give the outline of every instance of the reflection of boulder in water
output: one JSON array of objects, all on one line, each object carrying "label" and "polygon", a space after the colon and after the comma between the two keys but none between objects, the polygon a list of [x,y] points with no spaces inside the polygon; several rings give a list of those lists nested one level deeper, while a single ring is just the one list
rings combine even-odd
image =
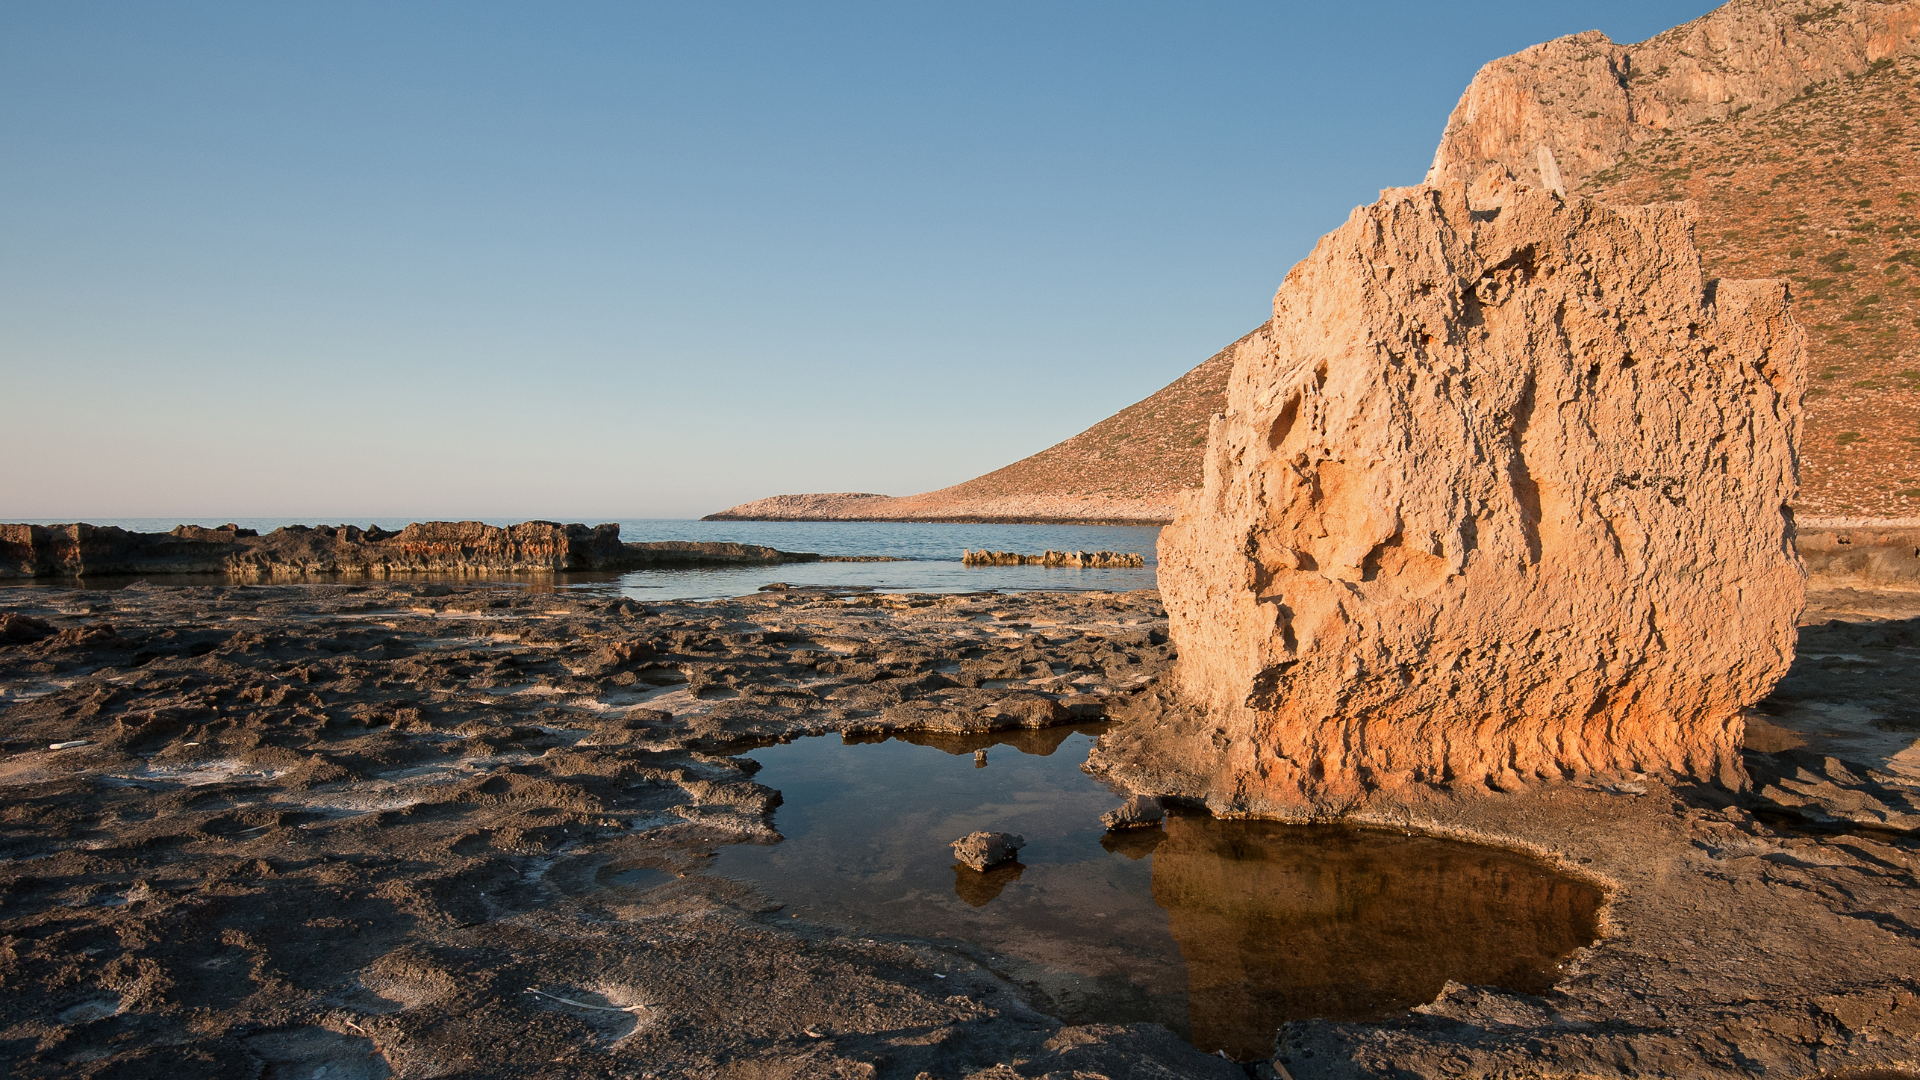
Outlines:
[{"label": "reflection of boulder in water", "polygon": [[1515,853],[1429,837],[1329,826],[1303,826],[1170,815],[1153,863],[1152,896],[1170,915],[1170,928],[1188,964],[1192,1042],[1205,1051],[1223,1049],[1242,1061],[1269,1055],[1278,1025],[1294,1019],[1380,1020],[1436,997],[1448,979],[1541,994],[1556,981],[1556,962],[1596,938],[1599,892]]},{"label": "reflection of boulder in water", "polygon": [[1024,872],[1025,866],[1016,860],[999,863],[986,871],[978,871],[961,863],[954,863],[953,868],[955,876],[954,892],[964,901],[974,907],[982,907],[998,897],[1008,884],[1018,879]]},{"label": "reflection of boulder in water", "polygon": [[1124,855],[1131,860],[1137,861],[1153,853],[1166,838],[1166,833],[1158,826],[1150,828],[1140,828],[1106,832],[1101,837],[1100,844],[1107,851]]}]

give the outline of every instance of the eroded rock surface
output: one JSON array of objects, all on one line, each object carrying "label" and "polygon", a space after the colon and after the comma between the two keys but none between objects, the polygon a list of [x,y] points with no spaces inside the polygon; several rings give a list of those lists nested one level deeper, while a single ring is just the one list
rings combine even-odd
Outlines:
[{"label": "eroded rock surface", "polygon": [[[1213,1077],[1246,1075],[1153,1025],[1063,1025],[980,949],[797,920],[773,898],[704,870],[720,845],[772,841],[780,802],[742,755],[772,739],[818,732],[909,732],[915,702],[966,730],[1013,726],[1015,742],[1066,731],[1025,731],[1045,698],[1076,719],[1151,682],[1170,662],[1153,593],[914,596],[808,589],[708,603],[647,603],[577,589],[376,584],[0,589],[0,622],[25,628],[0,646],[0,1055],[17,1076],[270,1076],[285,1071],[474,1077],[653,1076]],[[1913,835],[1853,826],[1821,808],[1913,789],[1910,704],[1920,692],[1914,599],[1825,596],[1792,675],[1762,709],[1821,759],[1750,749],[1751,771],[1793,779],[1802,806],[1655,779],[1534,786],[1509,800],[1449,797],[1363,814],[1369,821],[1515,847],[1610,889],[1601,940],[1541,996],[1457,986],[1422,1011],[1379,1021],[1294,1023],[1280,1038],[1292,1077],[1684,1074],[1727,1078],[1911,1066],[1920,1050],[1910,979],[1920,962]],[[1296,856],[1305,922],[1326,898],[1378,892],[1369,878]],[[1254,933],[1226,909],[1179,925],[1224,970],[1251,962],[1231,935]],[[1199,820],[1165,841],[1170,886],[1193,868]],[[1159,829],[1111,834],[1130,858],[1150,857]],[[1231,1000],[1225,981],[1195,986],[1203,1000]]]},{"label": "eroded rock surface", "polygon": [[11,588],[0,591],[0,1057],[17,1076],[281,1075],[514,1076],[716,1076],[742,1061],[777,1061],[796,1075],[872,1075],[877,1061],[952,1077],[1011,1062],[1024,1077],[1099,1060],[1158,1063],[1168,1076],[1236,1075],[1160,1030],[1068,1028],[1034,1011],[1022,989],[951,950],[796,923],[751,889],[699,873],[718,844],[776,842],[769,816],[781,801],[737,754],[778,739],[833,732],[883,736],[932,717],[951,730],[982,731],[1091,716],[1154,679],[1170,661],[1154,594],[912,596],[804,588],[713,603],[640,604],[617,595],[527,585],[370,584]]},{"label": "eroded rock surface", "polygon": [[1702,282],[1685,207],[1620,210],[1527,188],[1494,171],[1476,183],[1392,190],[1322,241],[1279,290],[1267,349],[1243,354],[1211,437],[1205,486],[1160,538],[1160,579],[1179,656],[1176,691],[1196,711],[1183,738],[1117,736],[1106,758],[1145,791],[1156,768],[1193,773],[1215,807],[1295,816],[1333,811],[1370,793],[1413,785],[1515,786],[1532,779],[1610,772],[1667,771],[1740,785],[1741,709],[1764,696],[1789,664],[1805,578],[1790,538],[1803,369],[1782,282]]}]

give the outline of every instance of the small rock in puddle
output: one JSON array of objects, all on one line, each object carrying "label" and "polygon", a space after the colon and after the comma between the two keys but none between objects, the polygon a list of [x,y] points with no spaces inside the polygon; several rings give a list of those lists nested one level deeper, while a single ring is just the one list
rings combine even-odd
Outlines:
[{"label": "small rock in puddle", "polygon": [[954,854],[959,861],[975,870],[984,872],[993,867],[1016,858],[1018,850],[1027,845],[1024,836],[1001,832],[977,831],[951,843]]}]

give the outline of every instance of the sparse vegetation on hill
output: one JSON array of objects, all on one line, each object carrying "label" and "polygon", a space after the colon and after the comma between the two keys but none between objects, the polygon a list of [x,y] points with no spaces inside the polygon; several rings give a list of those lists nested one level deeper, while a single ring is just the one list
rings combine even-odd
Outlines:
[{"label": "sparse vegetation on hill", "polygon": [[1095,495],[1163,502],[1198,482],[1211,416],[1223,406],[1227,379],[1232,367],[1233,346],[1227,347],[1158,392],[1065,441],[1001,469],[937,493],[956,498],[994,498],[1043,492],[1066,496]]},{"label": "sparse vegetation on hill", "polygon": [[1075,521],[1091,523],[1161,522],[1171,518],[1176,495],[1198,484],[1211,416],[1222,408],[1236,348],[1265,329],[1265,323],[1159,391],[1069,439],[1001,469],[951,487],[919,495],[895,498],[863,492],[773,496],[708,516],[710,520],[919,520],[942,521]]},{"label": "sparse vegetation on hill", "polygon": [[1786,277],[1793,281],[1796,312],[1806,331],[1812,387],[1808,395],[1799,510],[1804,515],[1905,517],[1920,513],[1920,122],[1920,57],[1884,58],[1859,76],[1818,84],[1771,112],[1748,111],[1726,121],[1699,123],[1638,147],[1593,180],[1589,195],[1621,204],[1693,199],[1700,211],[1699,242],[1708,275],[1731,278]]}]

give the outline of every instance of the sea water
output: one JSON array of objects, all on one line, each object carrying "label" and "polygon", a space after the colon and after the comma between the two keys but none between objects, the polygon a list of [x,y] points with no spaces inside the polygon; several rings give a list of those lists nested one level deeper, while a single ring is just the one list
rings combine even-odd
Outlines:
[{"label": "sea water", "polygon": [[[622,593],[638,600],[702,599],[746,595],[772,583],[870,589],[886,592],[1089,590],[1121,591],[1154,588],[1158,527],[857,522],[752,522],[677,520],[620,520],[623,542],[693,541],[730,542],[835,556],[881,556],[899,561],[790,563],[777,565],[646,570],[619,574],[565,574],[544,579],[557,587]],[[968,548],[1036,554],[1046,550],[1101,550],[1142,554],[1147,565],[1140,569],[1085,570],[1037,567],[964,567],[959,560]],[[287,525],[351,524],[397,530],[410,522],[403,519],[373,519],[343,523],[301,519],[227,519],[263,534]],[[101,519],[91,522],[142,532],[165,532],[182,523],[216,527],[226,520],[170,519]],[[520,520],[488,519],[486,524],[512,525]],[[501,576],[505,580],[528,581],[528,575]]]}]

